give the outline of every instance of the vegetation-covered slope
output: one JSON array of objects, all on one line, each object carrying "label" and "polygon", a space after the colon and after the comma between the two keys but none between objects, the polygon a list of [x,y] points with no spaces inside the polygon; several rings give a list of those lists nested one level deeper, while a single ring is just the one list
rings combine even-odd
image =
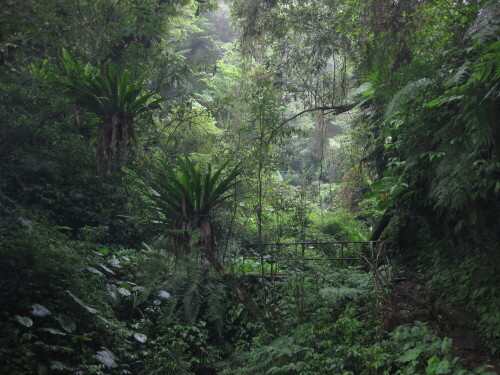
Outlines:
[{"label": "vegetation-covered slope", "polygon": [[[221,2],[189,0],[6,1],[0,5],[0,170],[0,374],[447,374],[494,373],[500,347],[499,212],[500,179],[499,82],[499,7],[494,1],[342,0],[262,0]],[[454,358],[468,348],[443,336],[453,332],[454,318],[444,319],[442,312],[465,310],[482,342],[473,348],[474,362]],[[369,255],[370,245],[349,243],[324,245],[318,242],[384,240],[370,244],[374,252],[385,249],[375,264]]]}]

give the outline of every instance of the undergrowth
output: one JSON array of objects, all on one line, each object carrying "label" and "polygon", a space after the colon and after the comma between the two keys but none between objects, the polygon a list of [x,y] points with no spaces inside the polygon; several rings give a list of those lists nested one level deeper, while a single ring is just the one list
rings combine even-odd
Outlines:
[{"label": "undergrowth", "polygon": [[[272,334],[229,294],[222,279],[200,255],[176,261],[166,253],[144,245],[142,250],[108,247],[95,242],[70,240],[41,222],[31,221],[29,227],[4,240],[0,249],[0,266],[5,276],[1,279],[0,374],[7,374],[193,374],[340,374],[344,375],[407,374],[468,374],[450,354],[451,339],[439,337],[422,322],[397,327],[391,332],[384,332],[378,311],[386,294],[376,290],[370,273],[356,267],[338,268],[323,264],[286,268],[287,278],[267,280],[252,274],[238,277],[245,290],[251,294],[274,329]],[[483,285],[484,290],[476,288],[469,296],[480,313],[483,305],[488,312],[494,302],[494,292]],[[460,289],[465,293],[470,284],[465,273],[459,278],[451,272],[432,282],[437,283],[463,283]],[[496,326],[483,313],[480,327],[495,334]],[[489,374],[482,369],[476,369],[475,374]],[[465,269],[474,268],[467,262]]]}]

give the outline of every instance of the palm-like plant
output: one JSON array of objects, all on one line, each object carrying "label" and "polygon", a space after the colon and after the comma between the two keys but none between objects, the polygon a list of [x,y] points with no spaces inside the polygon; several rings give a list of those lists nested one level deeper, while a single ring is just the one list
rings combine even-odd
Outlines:
[{"label": "palm-like plant", "polygon": [[[195,166],[187,156],[178,159],[178,164],[175,170],[162,161],[163,173],[153,178],[151,184],[153,191],[151,198],[155,203],[155,208],[161,216],[164,222],[176,231],[175,239],[176,255],[181,256],[190,252],[192,244],[201,245],[207,257],[215,257],[211,216],[213,210],[232,195],[227,193],[236,185],[236,178],[241,171],[238,165],[224,176],[221,175],[231,161],[226,161],[220,168],[213,172],[210,163],[206,172],[202,172],[200,168]],[[199,234],[199,241],[194,237]]]},{"label": "palm-like plant", "polygon": [[264,318],[262,312],[251,298],[241,288],[236,279],[232,277],[218,260],[214,243],[214,236],[211,219],[212,211],[223,202],[232,196],[229,192],[236,183],[236,179],[241,171],[239,164],[223,177],[223,173],[231,161],[227,161],[213,173],[210,163],[206,172],[202,172],[200,168],[193,165],[190,159],[186,156],[178,159],[178,165],[175,170],[162,161],[163,173],[152,179],[151,184],[154,192],[149,196],[154,202],[154,208],[162,218],[161,220],[174,230],[176,256],[181,257],[192,251],[193,245],[201,248],[205,257],[215,269],[225,280],[235,295],[249,310],[254,316],[259,317],[268,328],[272,329]]},{"label": "palm-like plant", "polygon": [[119,73],[108,61],[102,69],[93,67],[88,64],[84,65],[81,61],[73,59],[67,51],[63,50],[62,61],[65,73],[59,78],[65,89],[67,94],[73,98],[77,104],[99,116],[101,120],[98,143],[98,164],[99,168],[105,167],[109,172],[113,165],[126,162],[128,153],[132,148],[132,141],[134,137],[134,119],[140,114],[157,106],[163,99],[151,100],[155,93],[145,89],[143,78],[133,83],[130,79],[130,72],[126,71]]}]

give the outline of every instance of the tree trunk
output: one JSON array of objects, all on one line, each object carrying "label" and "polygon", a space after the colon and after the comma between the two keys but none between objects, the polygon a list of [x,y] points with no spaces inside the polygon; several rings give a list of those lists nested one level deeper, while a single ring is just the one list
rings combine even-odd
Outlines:
[{"label": "tree trunk", "polygon": [[234,275],[230,274],[218,260],[215,253],[210,251],[206,251],[205,255],[207,259],[224,281],[231,291],[237,298],[248,310],[253,317],[259,319],[264,325],[268,332],[275,334],[276,333],[274,328],[266,319],[261,309],[257,305],[251,297],[242,289]]},{"label": "tree trunk", "polygon": [[388,225],[390,221],[390,219],[394,216],[394,212],[391,212],[390,209],[387,209],[378,223],[371,236],[369,240],[370,241],[378,241],[381,235]]},{"label": "tree trunk", "polygon": [[225,269],[223,265],[218,260],[214,244],[212,226],[209,218],[202,218],[200,222],[201,236],[200,242],[204,251],[204,254],[206,258],[240,302],[245,306],[254,317],[262,321],[262,322],[268,331],[274,333],[274,329],[267,321],[261,309],[256,304],[252,298],[241,288],[237,279]]}]

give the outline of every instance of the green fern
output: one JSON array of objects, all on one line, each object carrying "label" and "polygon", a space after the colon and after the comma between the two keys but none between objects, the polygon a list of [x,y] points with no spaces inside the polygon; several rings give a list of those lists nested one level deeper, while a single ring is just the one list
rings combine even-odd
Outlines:
[{"label": "green fern", "polygon": [[[193,260],[176,265],[169,282],[174,290],[174,294],[169,302],[176,306],[180,303],[183,314],[183,319],[188,325],[192,325],[201,318],[214,324],[217,330],[221,333],[226,306],[226,288],[218,276],[207,263],[199,260]],[[169,316],[173,316],[174,312],[174,307],[170,306],[170,310]]]},{"label": "green fern", "polygon": [[471,68],[471,64],[469,61],[465,61],[451,76],[446,79],[445,83],[445,87],[453,87],[455,86],[464,84],[470,75]]},{"label": "green fern", "polygon": [[194,325],[195,321],[198,316],[203,299],[203,283],[206,281],[204,276],[205,272],[201,266],[197,264],[187,264],[188,268],[187,267],[188,272],[186,280],[185,291],[184,289],[182,299],[186,325]]},{"label": "green fern", "polygon": [[224,323],[224,319],[226,308],[226,304],[227,298],[226,289],[223,283],[212,273],[211,281],[205,284],[205,299],[207,307],[206,313],[206,317],[209,322],[213,323],[217,332],[221,337]]},{"label": "green fern", "polygon": [[479,12],[475,20],[469,28],[467,32],[467,37],[480,44],[486,42],[492,38],[498,37],[500,22],[500,6],[495,2],[491,1],[488,5],[484,6]]},{"label": "green fern", "polygon": [[407,84],[392,97],[392,99],[387,106],[384,115],[384,120],[388,121],[392,119],[405,108],[405,106],[415,100],[415,98],[423,94],[433,83],[433,81],[427,78],[422,78],[418,80],[410,82]]}]

